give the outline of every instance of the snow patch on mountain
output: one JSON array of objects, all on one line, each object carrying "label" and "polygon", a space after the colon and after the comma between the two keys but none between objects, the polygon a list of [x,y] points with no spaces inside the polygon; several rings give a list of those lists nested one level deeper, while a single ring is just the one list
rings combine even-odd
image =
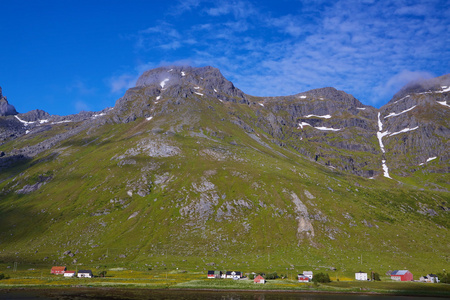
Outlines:
[{"label": "snow patch on mountain", "polygon": [[406,128],[400,131],[388,134],[390,135],[388,136],[393,136],[398,134],[407,132],[415,130],[419,128],[419,126],[417,126],[413,128]]},{"label": "snow patch on mountain", "polygon": [[437,101],[437,103],[442,105],[445,106],[450,107],[450,105],[445,102],[447,101]]},{"label": "snow patch on mountain", "polygon": [[193,92],[198,95],[203,96],[204,94],[196,92]]},{"label": "snow patch on mountain", "polygon": [[27,126],[34,123],[36,122],[30,122],[20,119],[17,115],[13,116],[19,121],[25,125],[23,126]]},{"label": "snow patch on mountain", "polygon": [[311,114],[304,117],[306,118],[313,117],[324,118],[326,119],[331,118],[331,115],[325,115],[319,116],[321,115],[315,115]]},{"label": "snow patch on mountain", "polygon": [[101,114],[96,114],[92,116],[92,119],[94,119],[98,117],[106,115],[106,113],[99,113]]},{"label": "snow patch on mountain", "polygon": [[339,131],[342,129],[338,129],[326,127],[313,127],[316,129],[324,131]]},{"label": "snow patch on mountain", "polygon": [[304,126],[312,126],[310,124],[305,122],[302,122],[298,124],[298,129],[303,129]]},{"label": "snow patch on mountain", "polygon": [[394,104],[399,102],[400,101],[401,101],[411,96],[409,95],[407,95],[398,100],[394,102]]},{"label": "snow patch on mountain", "polygon": [[338,129],[326,127],[314,127],[308,123],[304,122],[300,122],[302,123],[298,123],[298,125],[297,129],[303,129],[305,125],[306,126],[310,126],[318,130],[327,131],[339,131],[343,129]]},{"label": "snow patch on mountain", "polygon": [[169,80],[169,78],[167,78],[162,81],[160,83],[161,88],[164,88],[166,84]]},{"label": "snow patch on mountain", "polygon": [[450,92],[450,86],[441,86],[442,90],[443,91],[438,91],[438,93]]},{"label": "snow patch on mountain", "polygon": [[385,153],[384,144],[383,146],[382,138],[390,133],[388,131],[384,132],[382,132],[383,126],[381,119],[381,114],[382,113],[378,112],[378,123],[379,131],[377,132],[377,136],[382,153]]},{"label": "snow patch on mountain", "polygon": [[418,164],[420,165],[418,166],[424,165],[424,164],[436,159],[438,157],[431,157],[427,159],[426,162]]},{"label": "snow patch on mountain", "polygon": [[416,105],[399,113],[391,113],[383,118],[385,118],[385,119],[390,117],[397,116],[398,116],[409,111],[410,111],[416,107],[418,105]]},{"label": "snow patch on mountain", "polygon": [[382,160],[382,166],[384,173],[384,177],[392,179],[389,174],[389,170],[386,164],[386,161],[384,160]]}]

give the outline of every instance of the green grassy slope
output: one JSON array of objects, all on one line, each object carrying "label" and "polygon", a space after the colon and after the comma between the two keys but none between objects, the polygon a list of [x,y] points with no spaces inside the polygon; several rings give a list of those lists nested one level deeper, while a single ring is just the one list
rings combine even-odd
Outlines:
[{"label": "green grassy slope", "polygon": [[[139,268],[222,269],[297,271],[308,268],[325,270],[334,267],[344,274],[373,270],[383,273],[389,270],[408,269],[417,274],[449,269],[450,227],[448,213],[439,207],[448,207],[448,192],[429,189],[413,180],[376,178],[372,180],[342,173],[304,158],[291,148],[276,146],[268,133],[253,124],[254,107],[243,104],[191,97],[182,104],[166,103],[164,109],[153,103],[156,112],[150,121],[143,118],[124,124],[107,123],[82,132],[33,158],[0,173],[0,261],[7,264],[17,261],[24,264],[48,265],[63,264],[73,268],[77,265],[135,266]],[[30,142],[43,140],[46,133],[35,137],[24,137],[3,145],[1,150],[18,148]],[[17,193],[22,187],[42,182],[41,188],[27,194]],[[76,254],[72,257],[63,253],[67,250]],[[426,174],[431,180],[435,174]],[[299,212],[299,206],[307,209]]]}]

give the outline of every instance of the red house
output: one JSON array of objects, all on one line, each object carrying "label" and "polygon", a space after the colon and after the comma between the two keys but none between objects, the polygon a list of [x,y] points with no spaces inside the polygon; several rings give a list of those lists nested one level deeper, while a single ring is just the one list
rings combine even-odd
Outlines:
[{"label": "red house", "polygon": [[265,282],[264,276],[263,278],[261,275],[259,275],[254,278],[254,283],[259,283],[264,284]]},{"label": "red house", "polygon": [[406,270],[396,270],[391,273],[391,279],[397,281],[412,281],[413,279],[413,275],[410,271]]},{"label": "red house", "polygon": [[310,282],[310,278],[309,277],[304,275],[305,274],[298,274],[298,282]]},{"label": "red house", "polygon": [[66,270],[66,267],[62,266],[53,266],[51,270],[51,274],[54,274],[59,275],[64,274]]}]

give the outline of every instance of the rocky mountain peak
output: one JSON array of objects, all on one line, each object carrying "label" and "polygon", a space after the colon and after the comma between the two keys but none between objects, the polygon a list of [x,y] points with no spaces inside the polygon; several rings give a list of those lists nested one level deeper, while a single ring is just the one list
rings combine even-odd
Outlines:
[{"label": "rocky mountain peak", "polygon": [[345,92],[337,89],[333,87],[325,87],[311,90],[297,94],[296,97],[299,98],[306,96],[309,98],[324,100],[331,100],[339,102],[343,102],[352,106],[357,106],[362,107],[364,105],[352,95]]},{"label": "rocky mountain peak", "polygon": [[223,93],[233,97],[239,97],[244,98],[244,93],[235,87],[232,82],[228,81],[221,73],[218,69],[210,66],[196,68],[188,66],[172,66],[168,67],[161,67],[144,72],[137,80],[136,87],[156,86],[162,89],[167,89],[173,86],[185,84],[189,84],[200,87],[204,89]]},{"label": "rocky mountain peak", "polygon": [[450,73],[442,76],[434,78],[428,79],[422,79],[413,81],[409,83],[402,88],[393,97],[388,103],[388,104],[396,101],[408,95],[415,94],[435,92],[445,92],[450,91]]},{"label": "rocky mountain peak", "polygon": [[1,86],[0,89],[0,116],[14,115],[18,114],[14,106],[9,104],[6,97],[3,96]]}]

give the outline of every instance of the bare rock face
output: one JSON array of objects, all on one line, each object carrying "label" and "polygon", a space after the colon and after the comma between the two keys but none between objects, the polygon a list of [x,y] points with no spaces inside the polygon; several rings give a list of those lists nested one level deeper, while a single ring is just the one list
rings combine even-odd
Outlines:
[{"label": "bare rock face", "polygon": [[3,96],[1,86],[0,88],[0,116],[3,116],[14,115],[18,114],[14,106],[9,104],[6,97]]}]

